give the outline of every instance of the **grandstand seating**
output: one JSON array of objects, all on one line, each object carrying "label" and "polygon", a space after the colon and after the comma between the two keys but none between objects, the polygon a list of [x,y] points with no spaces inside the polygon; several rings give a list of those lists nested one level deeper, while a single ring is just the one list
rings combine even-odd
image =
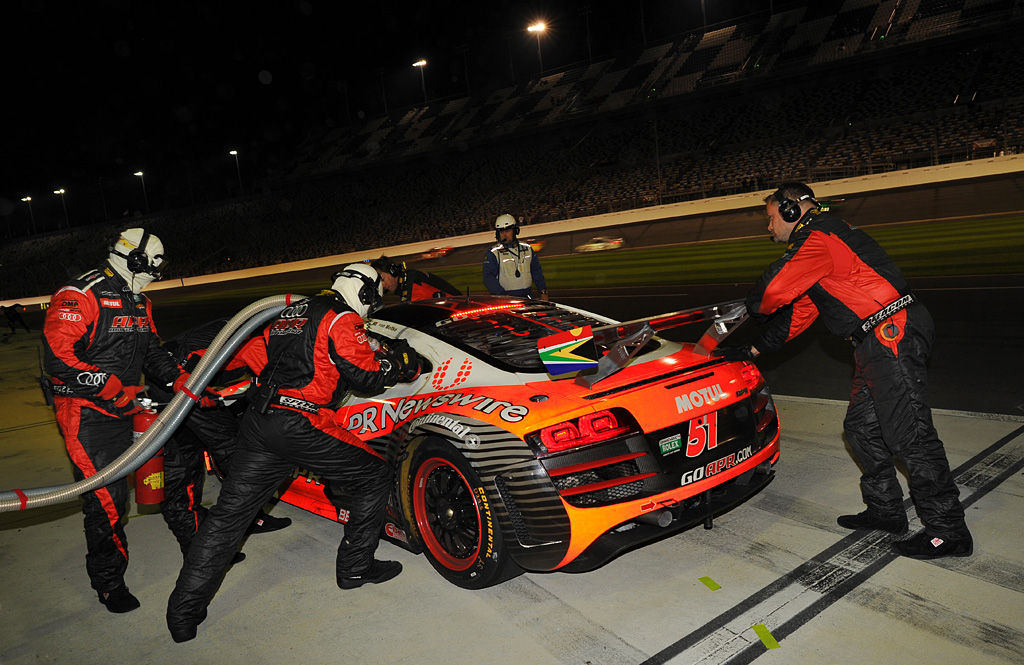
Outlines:
[{"label": "grandstand seating", "polygon": [[[284,177],[263,183],[264,195],[146,216],[144,223],[165,239],[175,259],[171,270],[183,276],[263,265],[481,231],[502,211],[518,211],[537,222],[771,187],[785,178],[819,180],[971,158],[1024,147],[1024,49],[1016,38],[989,39],[998,27],[1008,36],[1024,22],[1023,0],[935,0],[928,2],[833,0],[758,14],[737,23],[630,50],[496,90],[436,101],[325,132],[303,144]],[[125,226],[117,221],[5,245],[0,259],[6,270],[0,298],[49,292],[76,270],[90,267],[79,251]]]}]

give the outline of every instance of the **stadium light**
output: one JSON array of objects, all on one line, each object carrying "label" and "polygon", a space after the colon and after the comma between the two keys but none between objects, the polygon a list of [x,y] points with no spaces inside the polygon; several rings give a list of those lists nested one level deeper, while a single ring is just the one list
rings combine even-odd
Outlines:
[{"label": "stadium light", "polygon": [[533,25],[532,25],[527,28],[528,32],[532,32],[536,35],[537,41],[538,56],[541,74],[544,70],[542,57],[540,37],[547,27],[543,22],[539,22]]},{"label": "stadium light", "polygon": [[140,178],[142,182],[142,185],[147,216],[149,213],[148,197],[147,195],[144,177],[144,173],[141,171],[136,171],[133,175]]},{"label": "stadium light", "polygon": [[36,226],[34,218],[34,214],[32,208],[31,202],[32,200],[31,196],[27,196],[20,199],[22,200],[20,201],[27,202],[30,213],[30,217],[32,225],[32,231],[34,235],[36,232]]},{"label": "stadium light", "polygon": [[60,195],[67,225],[68,229],[70,229],[70,223],[66,206],[65,197],[66,190],[63,188],[53,191],[54,194]]},{"label": "stadium light", "polygon": [[427,96],[425,86],[425,82],[424,71],[427,61],[422,59],[412,64],[413,67],[417,67],[419,69],[421,77],[421,83],[424,99],[424,104],[428,103],[427,102]]},{"label": "stadium light", "polygon": [[238,156],[238,150],[232,150],[228,153],[233,156],[234,156],[236,164],[236,170],[238,175],[238,179],[240,191],[240,197],[244,194],[243,190],[242,181]]}]

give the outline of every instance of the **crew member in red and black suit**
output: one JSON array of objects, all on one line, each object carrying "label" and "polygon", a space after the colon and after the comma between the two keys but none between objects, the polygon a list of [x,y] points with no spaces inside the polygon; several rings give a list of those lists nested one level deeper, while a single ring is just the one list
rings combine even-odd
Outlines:
[{"label": "crew member in red and black suit", "polygon": [[366,263],[351,264],[335,275],[332,289],[290,305],[265,329],[262,337],[246,344],[237,356],[259,375],[258,393],[242,420],[236,452],[218,500],[193,539],[168,604],[167,625],[176,643],[194,639],[197,627],[206,617],[207,607],[250,522],[259,509],[297,466],[317,474],[325,485],[327,497],[348,516],[336,560],[336,581],[342,590],[387,581],[402,572],[400,563],[374,559],[392,481],[392,467],[379,453],[337,423],[333,407],[349,389],[372,395],[399,381],[412,381],[420,373],[421,363],[412,348],[396,346],[379,359],[368,340],[363,319],[382,304],[383,290],[379,274]]},{"label": "crew member in red and black suit", "polygon": [[777,350],[820,317],[832,333],[853,341],[855,365],[851,397],[844,423],[845,434],[863,470],[861,485],[866,511],[838,517],[838,525],[855,530],[882,530],[903,535],[909,528],[893,458],[901,459],[909,473],[910,493],[925,530],[892,545],[899,554],[919,559],[971,555],[974,545],[943,446],[934,427],[926,400],[927,364],[935,331],[929,311],[912,293],[901,272],[880,245],[866,233],[821,210],[811,189],[803,183],[786,183],[764,200],[773,241],[789,244],[783,256],[764,271],[746,300],[748,314],[766,324],[753,346],[738,353],[750,358],[761,352]]},{"label": "crew member in red and black suit", "polygon": [[[203,398],[197,408],[192,409],[164,445],[164,500],[161,505],[161,514],[177,540],[183,554],[187,551],[192,539],[209,510],[202,503],[207,467],[205,453],[209,454],[217,473],[228,475],[236,443],[241,409],[235,404],[228,405]],[[192,372],[210,344],[227,323],[227,319],[218,319],[191,329],[164,343],[164,347],[186,371]],[[211,381],[211,385],[228,386],[240,381],[244,382],[249,375],[249,367],[237,358],[230,358]],[[290,518],[270,516],[261,510],[250,527],[253,533],[267,533],[285,528],[291,524]],[[170,387],[151,382],[148,394],[161,403],[168,403],[174,395]],[[236,563],[245,557],[240,551],[235,558]]]},{"label": "crew member in red and black suit", "polygon": [[[162,346],[153,319],[151,302],[141,292],[158,274],[164,262],[162,241],[140,228],[125,230],[112,248],[106,263],[61,287],[53,296],[44,321],[43,342],[45,369],[51,378],[56,418],[72,462],[76,481],[90,477],[119,457],[132,443],[132,415],[142,409],[135,398],[142,389],[142,370],[149,380],[172,384],[177,391],[189,377]],[[125,478],[83,495],[83,511],[87,545],[86,566],[92,587],[97,591],[100,602],[112,613],[130,612],[141,604],[128,590],[124,578],[128,562],[128,545],[125,533],[128,487]]]},{"label": "crew member in red and black suit", "polygon": [[398,293],[402,302],[462,295],[458,289],[442,278],[425,271],[408,268],[404,262],[398,263],[386,256],[382,256],[369,263],[381,275],[382,283],[385,291],[389,293]]}]

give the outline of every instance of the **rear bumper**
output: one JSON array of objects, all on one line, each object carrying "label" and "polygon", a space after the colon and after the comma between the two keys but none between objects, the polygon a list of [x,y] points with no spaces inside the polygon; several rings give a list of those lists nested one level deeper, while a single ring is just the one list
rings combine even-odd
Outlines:
[{"label": "rear bumper", "polygon": [[[773,465],[779,458],[778,443],[761,452],[770,454],[756,466],[719,485],[715,486],[674,505],[661,503],[647,514],[655,516],[666,510],[673,520],[665,527],[635,519],[625,522],[609,530],[597,538],[582,552],[557,570],[569,572],[585,572],[599,567],[626,551],[680,532],[702,523],[709,529],[714,516],[720,514],[741,503],[775,479]],[[668,517],[661,515],[663,521]]]}]

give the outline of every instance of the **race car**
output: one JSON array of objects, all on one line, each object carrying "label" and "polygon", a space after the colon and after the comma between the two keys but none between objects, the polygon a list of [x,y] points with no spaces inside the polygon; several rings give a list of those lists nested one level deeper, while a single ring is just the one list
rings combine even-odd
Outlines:
[{"label": "race car", "polygon": [[[623,323],[562,304],[501,296],[469,296],[390,305],[366,322],[369,334],[385,341],[404,338],[428,362],[418,379],[373,396],[348,394],[337,410],[337,421],[396,465],[395,481],[383,537],[426,558],[450,582],[466,589],[486,588],[526,571],[583,571],[595,569],[626,550],[701,523],[711,529],[713,516],[740,502],[771,481],[779,454],[779,422],[770,391],[755,364],[729,361],[708,353],[742,318],[732,309],[716,306]],[[281,497],[285,501],[343,523],[349,512],[328,502],[316,477],[300,470]],[[655,329],[703,320],[713,323],[698,343],[676,343],[655,336]]]},{"label": "race car", "polygon": [[546,244],[546,239],[531,238],[527,238],[522,241],[530,245],[531,249],[536,253],[542,251]]},{"label": "race car", "polygon": [[593,238],[582,244],[578,245],[574,248],[576,252],[589,252],[609,250],[620,248],[624,243],[623,237],[599,236]]},{"label": "race car", "polygon": [[421,259],[427,260],[443,258],[453,251],[455,247],[435,247],[425,252],[421,253]]}]

